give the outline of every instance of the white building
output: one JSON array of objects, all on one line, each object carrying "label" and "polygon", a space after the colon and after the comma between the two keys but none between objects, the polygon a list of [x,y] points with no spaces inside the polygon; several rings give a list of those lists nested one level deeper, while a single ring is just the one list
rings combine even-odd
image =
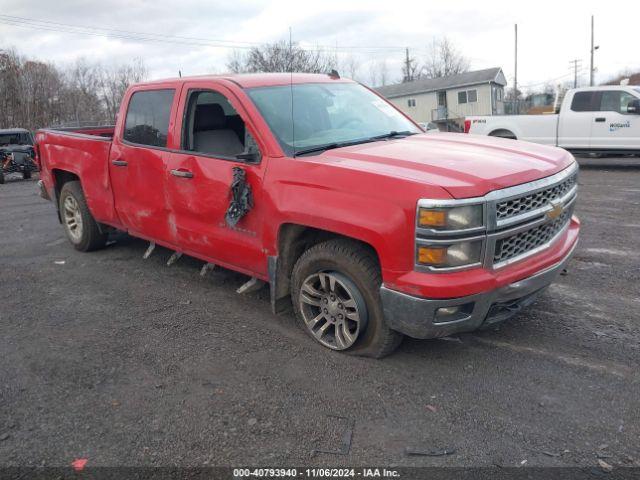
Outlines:
[{"label": "white building", "polygon": [[456,75],[431,79],[419,79],[411,82],[375,88],[382,95],[417,122],[434,122],[444,125],[456,124],[461,126],[465,116],[476,115],[491,115],[504,113],[504,88],[507,82],[501,68],[496,67],[488,69],[463,73]]}]

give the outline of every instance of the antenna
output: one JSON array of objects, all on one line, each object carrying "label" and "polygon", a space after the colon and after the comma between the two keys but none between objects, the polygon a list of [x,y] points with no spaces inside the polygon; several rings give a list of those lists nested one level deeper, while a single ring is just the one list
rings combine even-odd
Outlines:
[{"label": "antenna", "polygon": [[291,110],[291,116],[292,126],[291,124],[292,131],[292,135],[293,155],[295,158],[295,136],[294,113],[294,106],[293,83],[293,61],[292,38],[292,29],[293,28],[289,27],[289,59],[290,81]]}]

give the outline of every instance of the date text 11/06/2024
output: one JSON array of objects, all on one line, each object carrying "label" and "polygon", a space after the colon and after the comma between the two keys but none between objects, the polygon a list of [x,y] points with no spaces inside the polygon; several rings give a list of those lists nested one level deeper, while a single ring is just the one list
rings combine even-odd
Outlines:
[{"label": "date text 11/06/2024", "polygon": [[266,478],[355,478],[359,477],[366,478],[399,478],[400,474],[397,470],[382,468],[361,468],[357,469],[351,468],[307,468],[303,469],[287,468],[259,468],[255,469],[243,468],[233,469],[233,478],[257,477]]}]

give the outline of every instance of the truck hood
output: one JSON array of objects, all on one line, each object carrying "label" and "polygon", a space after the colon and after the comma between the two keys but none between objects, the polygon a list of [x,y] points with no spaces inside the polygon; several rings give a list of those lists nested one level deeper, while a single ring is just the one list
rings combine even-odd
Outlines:
[{"label": "truck hood", "polygon": [[363,171],[430,184],[444,188],[455,198],[465,198],[485,195],[490,191],[528,182],[552,175],[569,166],[575,159],[563,149],[525,142],[474,135],[450,133],[431,135],[421,134],[395,140],[376,142],[329,150],[320,155],[318,160],[346,168]]}]

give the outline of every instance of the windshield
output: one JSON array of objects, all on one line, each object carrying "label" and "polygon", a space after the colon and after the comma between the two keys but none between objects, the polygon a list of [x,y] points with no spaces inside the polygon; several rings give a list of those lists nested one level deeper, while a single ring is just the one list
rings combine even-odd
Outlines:
[{"label": "windshield", "polygon": [[0,146],[13,145],[31,145],[31,140],[29,134],[25,132],[16,132],[10,133],[0,134]]},{"label": "windshield", "polygon": [[[261,87],[246,90],[263,116],[285,152],[289,156],[318,147],[372,141],[373,137],[391,134],[410,134],[421,133],[420,129],[388,103],[361,85],[353,83],[322,83],[318,84],[299,84],[291,86]],[[292,127],[292,113],[295,120]],[[293,96],[293,110],[291,103]]]}]

